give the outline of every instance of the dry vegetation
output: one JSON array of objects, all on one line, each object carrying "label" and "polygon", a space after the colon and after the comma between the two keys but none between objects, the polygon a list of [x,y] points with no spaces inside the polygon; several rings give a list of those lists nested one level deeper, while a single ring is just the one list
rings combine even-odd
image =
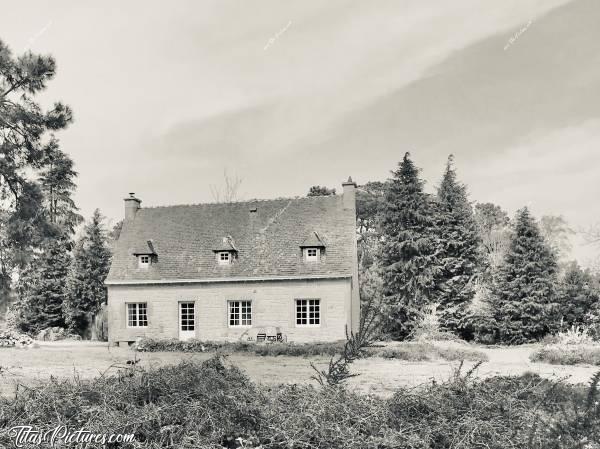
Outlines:
[{"label": "dry vegetation", "polygon": [[[231,448],[238,447],[271,449],[318,448],[336,449],[389,448],[443,448],[464,449],[476,447],[546,449],[579,447],[595,448],[600,437],[600,412],[597,402],[596,379],[592,387],[587,389],[554,383],[534,375],[479,380],[472,378],[472,372],[462,373],[458,371],[447,381],[430,383],[419,388],[400,388],[388,399],[356,394],[342,388],[316,387],[308,385],[262,386],[251,382],[241,370],[215,357],[201,363],[189,361],[178,365],[146,370],[134,363],[124,366],[117,372],[92,379],[50,380],[37,387],[22,389],[16,397],[0,400],[0,426],[7,428],[23,424],[52,428],[60,424],[76,429],[83,427],[96,433],[119,432],[135,434],[136,443],[119,446],[125,448]],[[5,433],[0,435],[0,446],[8,447],[11,441]]]}]

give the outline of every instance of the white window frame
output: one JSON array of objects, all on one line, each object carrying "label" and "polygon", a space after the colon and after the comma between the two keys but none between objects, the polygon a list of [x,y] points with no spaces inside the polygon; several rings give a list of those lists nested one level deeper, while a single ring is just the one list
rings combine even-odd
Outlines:
[{"label": "white window frame", "polygon": [[[126,303],[126,312],[127,328],[148,328],[148,307],[147,302],[140,302],[138,303]],[[141,319],[142,313],[143,308],[143,315],[146,319]],[[136,314],[132,317],[132,311]],[[139,324],[144,323],[146,324]]]},{"label": "white window frame", "polygon": [[228,327],[233,328],[252,328],[253,313],[252,300],[229,300],[227,304],[227,319]]},{"label": "white window frame", "polygon": [[308,248],[304,248],[304,257],[307,262],[319,262],[320,260],[320,248],[316,247],[306,247]]},{"label": "white window frame", "polygon": [[[196,307],[194,301],[179,301],[179,330],[186,332],[196,332]],[[183,328],[186,327],[186,329]]]},{"label": "white window frame", "polygon": [[[296,327],[320,327],[322,322],[322,314],[321,312],[322,302],[320,298],[297,298],[295,301],[295,323]],[[302,323],[303,320],[306,320],[306,323]],[[311,311],[311,307],[316,308]],[[315,315],[311,317],[311,313]],[[318,324],[314,322],[318,320]]]},{"label": "white window frame", "polygon": [[231,252],[227,251],[219,251],[221,252],[217,252],[217,261],[219,265],[229,265],[231,264],[232,256]]},{"label": "white window frame", "polygon": [[140,268],[148,268],[151,264],[151,256],[149,255],[139,255],[138,258],[138,264]]}]

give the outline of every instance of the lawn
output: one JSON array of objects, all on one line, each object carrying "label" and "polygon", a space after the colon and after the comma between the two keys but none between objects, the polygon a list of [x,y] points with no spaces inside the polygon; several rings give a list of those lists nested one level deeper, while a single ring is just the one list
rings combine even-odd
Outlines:
[{"label": "lawn", "polygon": [[[18,384],[31,385],[50,376],[66,378],[70,377],[91,378],[106,372],[114,372],[129,360],[139,359],[142,367],[155,367],[178,363],[183,360],[205,360],[211,357],[212,353],[185,353],[167,352],[139,353],[127,348],[109,347],[105,343],[87,342],[58,342],[54,343],[41,343],[39,348],[29,349],[0,348],[0,393],[6,396],[13,395]],[[379,357],[372,357],[355,362],[352,371],[361,374],[350,381],[354,391],[389,397],[397,386],[423,384],[433,379],[446,380],[459,362],[438,360],[428,361],[409,361]],[[587,383],[598,368],[594,367],[552,365],[545,363],[530,362],[529,357],[540,346],[529,345],[516,347],[475,347],[490,359],[478,369],[478,377],[488,377],[498,375],[514,375],[532,372],[545,377],[568,377],[567,381],[574,383]],[[253,354],[235,353],[227,356],[229,360],[242,369],[252,380],[265,384],[292,383],[310,383],[313,372],[310,362],[322,367],[328,362],[328,357],[257,356]],[[449,342],[440,342],[435,345],[440,348],[473,348],[464,344]],[[402,344],[390,343],[386,349],[397,350],[403,348]],[[471,366],[476,362],[465,362],[465,366]]]}]

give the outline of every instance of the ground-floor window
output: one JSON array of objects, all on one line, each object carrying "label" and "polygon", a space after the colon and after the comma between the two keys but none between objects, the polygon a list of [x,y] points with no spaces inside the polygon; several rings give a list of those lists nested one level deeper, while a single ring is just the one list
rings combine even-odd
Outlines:
[{"label": "ground-floor window", "polygon": [[320,325],[321,320],[320,313],[320,299],[296,299],[296,325],[301,326],[316,326]]},{"label": "ground-floor window", "polygon": [[128,327],[148,327],[147,307],[147,303],[127,303],[127,319]]},{"label": "ground-floor window", "polygon": [[233,327],[238,326],[252,326],[252,306],[251,301],[229,301],[229,326]]},{"label": "ground-floor window", "polygon": [[195,304],[192,302],[189,303],[180,303],[180,311],[181,327],[181,331],[195,331]]}]

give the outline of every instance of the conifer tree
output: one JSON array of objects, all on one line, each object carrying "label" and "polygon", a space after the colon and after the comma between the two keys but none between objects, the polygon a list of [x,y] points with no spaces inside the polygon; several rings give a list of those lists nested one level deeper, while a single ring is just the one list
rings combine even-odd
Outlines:
[{"label": "conifer tree", "polygon": [[66,281],[70,263],[69,245],[62,239],[49,239],[43,247],[43,251],[33,259],[31,263],[22,273],[19,283],[20,300],[18,305],[19,315],[18,321],[21,329],[27,332],[34,334],[47,327],[64,327],[65,323],[62,307],[67,295]]},{"label": "conifer tree", "polygon": [[498,327],[498,339],[506,343],[518,344],[538,340],[548,333],[552,326],[553,317],[556,313],[555,293],[557,266],[556,257],[544,240],[537,224],[526,207],[517,212],[508,250],[494,277],[492,303],[493,311]]},{"label": "conifer tree", "polygon": [[[582,270],[576,262],[572,262],[567,268],[563,279],[560,286],[560,292],[559,303],[560,311],[557,315],[558,319],[561,320],[564,327],[583,324],[599,324],[591,321],[597,321],[596,312],[600,305],[600,293],[595,286],[593,277],[589,272]],[[593,320],[590,316],[594,316]]]},{"label": "conifer tree", "polygon": [[72,331],[83,334],[89,324],[89,318],[97,314],[101,307],[106,302],[107,294],[104,282],[110,267],[111,254],[108,244],[107,233],[103,224],[103,217],[97,208],[93,214],[90,221],[85,227],[83,234],[75,245],[73,263],[69,275],[67,300],[65,304],[65,312],[67,324]]},{"label": "conifer tree", "polygon": [[438,309],[440,316],[440,323],[442,327],[453,332],[458,332],[462,321],[466,314],[467,308],[475,293],[474,282],[480,260],[480,239],[478,230],[467,195],[466,186],[457,180],[456,172],[453,166],[453,155],[448,158],[443,178],[437,193],[438,205],[438,235],[441,249],[439,257],[441,269],[440,289],[437,295]]},{"label": "conifer tree", "polygon": [[423,182],[419,177],[419,171],[412,162],[407,152],[389,183],[382,205],[379,227],[381,235],[381,246],[379,258],[383,280],[384,309],[387,331],[395,338],[407,337],[421,317],[425,308],[431,301],[439,273],[438,261],[436,256],[437,244],[435,233],[435,219],[432,199],[423,190]]}]

